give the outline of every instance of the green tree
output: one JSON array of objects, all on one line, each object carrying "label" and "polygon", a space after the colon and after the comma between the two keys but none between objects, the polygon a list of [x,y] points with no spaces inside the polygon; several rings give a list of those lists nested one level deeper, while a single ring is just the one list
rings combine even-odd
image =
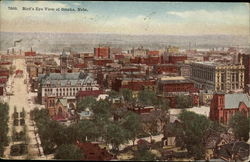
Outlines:
[{"label": "green tree", "polygon": [[155,100],[156,101],[157,101],[157,97],[154,91],[146,89],[141,91],[140,91],[138,95],[138,102],[143,105],[147,106],[151,106],[156,104]]},{"label": "green tree", "polygon": [[139,116],[138,114],[137,116],[137,114],[133,112],[128,112],[130,113],[127,113],[125,117],[124,118],[124,119],[121,124],[123,128],[127,131],[129,139],[132,139],[133,143],[133,147],[135,142],[135,141],[139,134],[142,130],[141,129],[141,122]]},{"label": "green tree", "polygon": [[101,100],[97,102],[96,103],[93,107],[94,119],[99,119],[97,118],[104,120],[108,120],[110,118],[112,114],[111,113],[111,103],[109,101],[105,100]]},{"label": "green tree", "polygon": [[8,136],[7,135],[9,128],[8,129],[9,112],[9,108],[8,104],[6,104],[0,103],[0,157],[2,157],[4,152],[4,146],[7,146],[9,142]]},{"label": "green tree", "polygon": [[112,149],[116,152],[119,151],[119,146],[122,144],[126,143],[128,140],[128,135],[126,130],[124,129],[119,125],[115,123],[110,123],[109,125],[108,123],[107,129],[106,142],[111,144],[112,145]]},{"label": "green tree", "polygon": [[156,160],[156,156],[148,150],[140,150],[142,151],[137,151],[134,156],[134,160],[139,161],[155,161]]},{"label": "green tree", "polygon": [[109,98],[108,96],[109,99],[113,99],[120,96],[118,92],[113,90],[112,90],[108,92]]},{"label": "green tree", "polygon": [[241,140],[242,138],[245,141],[247,141],[249,137],[249,131],[250,127],[249,122],[249,118],[248,118],[240,112],[237,112],[229,121],[229,125],[232,129],[233,127],[233,131],[236,137],[236,138]]},{"label": "green tree", "polygon": [[123,97],[125,102],[133,102],[134,100],[132,92],[132,90],[126,88],[124,89],[120,89],[120,93]]},{"label": "green tree", "polygon": [[187,108],[192,107],[192,97],[190,96],[183,95],[179,95],[177,96],[176,97],[176,107],[179,108]]},{"label": "green tree", "polygon": [[146,116],[141,116],[142,126],[143,132],[147,134],[148,135],[149,135],[151,143],[152,141],[152,136],[157,134],[159,133],[158,126],[158,119],[159,117],[158,112],[154,111],[156,112],[153,112],[149,114]]},{"label": "green tree", "polygon": [[37,132],[39,135],[41,140],[41,144],[44,150],[45,155],[46,154],[49,154],[53,152],[56,146],[55,140],[54,138],[56,137],[53,137],[55,133],[54,132],[55,130],[59,131],[58,130],[53,128],[54,125],[53,124],[49,124],[53,121],[49,118],[48,114],[48,110],[47,109],[43,109],[39,110],[38,108],[33,109],[30,113],[32,120],[34,120],[38,129],[38,132]]},{"label": "green tree", "polygon": [[183,132],[182,136],[183,142],[185,145],[185,146],[189,153],[195,157],[195,159],[204,159],[205,151],[205,146],[203,142],[203,138],[206,132],[210,126],[210,122],[205,116],[196,114],[196,113],[183,110],[179,115],[179,119],[181,120],[182,128],[182,132]]},{"label": "green tree", "polygon": [[58,147],[55,153],[55,159],[72,160],[79,160],[84,159],[84,156],[82,151],[77,146],[70,144],[66,144],[68,145],[62,145]]},{"label": "green tree", "polygon": [[96,99],[95,98],[91,96],[88,96],[86,97],[79,102],[77,104],[77,110],[78,112],[83,111],[87,108],[90,108],[88,109],[92,110],[92,108],[96,103]]},{"label": "green tree", "polygon": [[86,136],[87,138],[87,140],[90,141],[96,140],[97,138],[101,137],[100,129],[99,129],[97,124],[90,120],[81,120],[78,124],[79,134],[77,136],[77,140],[82,141],[86,141]]}]

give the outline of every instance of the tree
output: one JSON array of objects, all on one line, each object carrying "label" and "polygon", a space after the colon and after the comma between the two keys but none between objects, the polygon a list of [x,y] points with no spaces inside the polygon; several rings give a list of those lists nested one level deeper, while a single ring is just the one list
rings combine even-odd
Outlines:
[{"label": "tree", "polygon": [[95,119],[99,118],[103,120],[108,120],[111,116],[112,115],[111,112],[111,103],[109,101],[105,100],[99,100],[101,101],[97,101],[93,106],[92,111],[93,109],[94,117]]},{"label": "tree", "polygon": [[128,141],[128,136],[127,131],[117,124],[115,123],[110,123],[109,125],[108,123],[107,129],[106,142],[111,144],[112,145],[112,149],[116,152],[119,151],[119,147],[122,143],[123,144]]},{"label": "tree", "polygon": [[152,143],[152,136],[157,134],[158,132],[159,134],[158,129],[158,121],[159,115],[158,117],[157,112],[153,112],[149,114],[144,116],[141,116],[142,126],[143,132],[149,135],[150,136],[150,140]]},{"label": "tree", "polygon": [[38,129],[38,132],[41,140],[41,144],[44,150],[45,155],[46,154],[49,154],[53,152],[55,148],[56,144],[55,141],[56,141],[53,136],[58,136],[58,134],[56,135],[55,131],[59,133],[57,129],[54,129],[54,125],[53,124],[49,124],[52,122],[48,115],[48,111],[47,109],[43,109],[39,110],[38,108],[33,109],[30,113],[32,120],[34,120]]},{"label": "tree", "polygon": [[233,127],[233,131],[237,139],[241,140],[242,138],[245,141],[247,141],[249,137],[249,131],[250,127],[249,122],[249,118],[248,118],[243,114],[240,112],[236,112],[236,113],[229,121],[229,125],[232,129]]},{"label": "tree", "polygon": [[126,88],[124,89],[120,89],[120,93],[123,97],[125,102],[133,102],[134,99],[133,98],[132,90]]},{"label": "tree", "polygon": [[169,101],[167,99],[161,98],[157,98],[155,101],[154,105],[158,106],[156,107],[166,112],[168,112],[168,111],[170,107],[169,106]]},{"label": "tree", "polygon": [[86,141],[86,136],[88,141],[89,140],[92,141],[101,136],[100,129],[98,129],[98,125],[92,121],[90,120],[81,120],[78,124],[79,134],[75,133],[77,134],[76,137],[77,135],[77,140],[82,141]]},{"label": "tree", "polygon": [[143,105],[148,106],[156,105],[155,104],[156,99],[157,101],[157,97],[155,93],[156,92],[147,89],[140,91],[138,95],[138,102]]},{"label": "tree", "polygon": [[176,97],[176,107],[179,108],[188,108],[192,106],[192,97],[191,96],[179,95],[177,96]]},{"label": "tree", "polygon": [[148,150],[140,150],[142,151],[137,151],[134,156],[134,160],[143,161],[155,161],[156,160],[156,156]]},{"label": "tree", "polygon": [[7,134],[9,129],[8,126],[8,122],[9,116],[8,118],[9,110],[9,106],[6,104],[0,103],[0,157],[2,157],[4,152],[4,146],[7,146],[9,142]]},{"label": "tree", "polygon": [[135,142],[135,141],[138,135],[141,131],[141,122],[139,117],[136,113],[132,112],[130,112],[122,119],[124,119],[122,123],[121,124],[123,128],[127,131],[129,139],[132,139],[133,141],[133,147]]},{"label": "tree", "polygon": [[112,99],[113,99],[117,97],[119,97],[119,93],[116,91],[112,90],[108,92],[109,97],[107,98]]},{"label": "tree", "polygon": [[66,145],[62,145],[58,147],[55,153],[55,159],[73,160],[79,160],[84,159],[84,156],[81,150],[76,146],[72,144],[68,144]]},{"label": "tree", "polygon": [[179,119],[181,120],[182,127],[182,136],[183,142],[185,145],[185,146],[189,153],[195,157],[195,159],[204,159],[205,153],[205,145],[203,142],[203,137],[210,126],[210,122],[205,116],[196,114],[196,113],[183,110],[179,115]]},{"label": "tree", "polygon": [[96,99],[95,98],[91,96],[88,96],[86,97],[79,102],[77,104],[77,108],[78,112],[83,111],[87,108],[90,108],[88,109],[92,110],[92,108],[96,103]]}]

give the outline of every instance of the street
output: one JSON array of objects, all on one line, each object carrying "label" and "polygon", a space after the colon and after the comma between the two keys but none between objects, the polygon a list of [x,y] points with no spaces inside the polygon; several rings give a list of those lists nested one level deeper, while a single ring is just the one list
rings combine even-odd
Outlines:
[{"label": "street", "polygon": [[[27,87],[28,83],[24,85],[24,79],[26,79],[27,73],[24,59],[17,59],[12,62],[16,66],[16,70],[23,70],[23,77],[14,77],[13,79],[13,83],[10,87],[13,89],[7,89],[7,91],[11,91],[14,93],[13,95],[8,97],[9,108],[9,121],[8,126],[9,124],[9,129],[8,136],[11,137],[12,135],[13,120],[12,115],[14,111],[15,106],[18,113],[22,112],[23,107],[26,113],[25,120],[26,126],[27,124],[27,129],[29,141],[28,148],[28,155],[18,156],[10,156],[10,149],[13,144],[16,144],[16,142],[13,143],[11,140],[10,143],[8,147],[6,147],[5,152],[4,154],[6,159],[28,159],[26,158],[32,159],[36,159],[40,157],[39,152],[37,145],[37,141],[34,132],[34,126],[32,126],[32,122],[31,122],[29,114],[30,110],[34,108],[35,107],[31,107],[28,101],[29,97],[28,89]],[[16,126],[16,131],[20,131],[22,130],[22,126]]]}]

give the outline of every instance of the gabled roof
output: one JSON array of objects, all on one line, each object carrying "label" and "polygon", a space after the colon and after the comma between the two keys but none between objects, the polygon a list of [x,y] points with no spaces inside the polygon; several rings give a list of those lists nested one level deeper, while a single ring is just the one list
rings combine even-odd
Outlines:
[{"label": "gabled roof", "polygon": [[236,93],[234,94],[225,94],[225,109],[229,109],[238,108],[240,103],[241,102],[245,103],[247,107],[250,107],[250,98],[248,94],[240,93]]},{"label": "gabled roof", "polygon": [[60,102],[63,106],[67,107],[67,99],[58,99],[57,102]]},{"label": "gabled roof", "polygon": [[97,143],[83,142],[84,143],[77,142],[76,144],[83,152],[85,156],[85,159],[82,160],[92,160],[99,161],[110,160],[114,159],[114,156],[107,151],[106,148],[102,149]]}]

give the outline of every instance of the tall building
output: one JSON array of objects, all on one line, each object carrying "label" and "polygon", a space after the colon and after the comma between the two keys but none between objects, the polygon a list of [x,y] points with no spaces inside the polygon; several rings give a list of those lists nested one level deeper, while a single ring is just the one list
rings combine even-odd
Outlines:
[{"label": "tall building", "polygon": [[60,56],[60,65],[61,73],[66,73],[67,72],[68,64],[68,57],[65,51],[63,50],[62,54]]},{"label": "tall building", "polygon": [[[245,72],[244,76],[245,75],[244,79],[245,89],[250,83],[250,54],[238,54],[240,55],[239,57],[239,61],[244,65],[245,69],[244,74]],[[244,90],[247,91],[247,89]]]},{"label": "tall building", "polygon": [[197,87],[200,88],[210,90],[225,92],[236,91],[242,91],[244,88],[244,69],[245,71],[244,65],[239,64],[237,65],[222,64],[211,62],[197,62],[191,64],[191,79],[195,82]]},{"label": "tall building", "polygon": [[97,47],[99,48],[94,48],[94,56],[98,58],[110,58],[110,48],[108,47]]}]

